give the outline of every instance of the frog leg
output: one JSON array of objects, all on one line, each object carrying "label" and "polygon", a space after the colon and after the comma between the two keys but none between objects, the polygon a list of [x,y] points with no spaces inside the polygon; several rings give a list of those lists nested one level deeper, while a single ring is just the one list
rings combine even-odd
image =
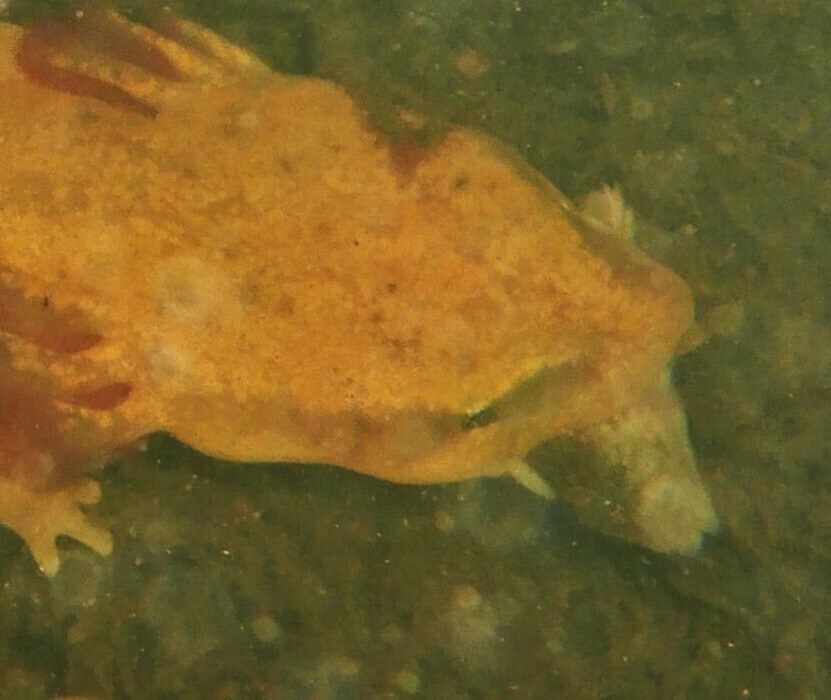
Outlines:
[{"label": "frog leg", "polygon": [[41,489],[28,486],[15,479],[0,475],[0,522],[15,531],[26,543],[39,568],[51,578],[58,572],[60,561],[56,541],[58,536],[68,536],[88,546],[103,557],[112,551],[112,537],[109,531],[90,523],[81,507],[97,503],[100,498],[100,485],[91,479],[81,479],[67,486],[53,489]]},{"label": "frog leg", "polygon": [[152,117],[188,83],[217,86],[256,81],[271,75],[270,69],[251,53],[229,43],[216,34],[191,22],[167,18],[160,22],[157,30],[131,22],[115,11],[90,9],[76,14],[73,19],[66,22],[44,22],[28,28],[21,39],[17,55],[18,65],[29,78],[58,90],[81,96],[90,97]]},{"label": "frog leg", "polygon": [[56,388],[52,379],[27,371],[18,371],[10,367],[0,367],[0,384],[4,390],[0,400],[0,523],[9,526],[24,539],[41,569],[50,577],[57,571],[59,563],[55,540],[60,534],[72,537],[102,554],[108,554],[112,546],[109,533],[89,523],[81,507],[98,502],[100,490],[96,482],[79,477],[77,473],[84,465],[100,461],[107,452],[107,445],[115,442],[105,429],[98,429],[102,422],[106,427],[113,422],[107,418],[94,422],[89,416],[94,412],[78,406],[62,406],[55,398]]},{"label": "frog leg", "polygon": [[[26,543],[41,570],[51,577],[58,571],[59,561],[56,538],[62,536],[72,537],[102,555],[109,554],[113,542],[109,532],[90,523],[82,509],[99,501],[100,488],[97,482],[77,476],[85,465],[103,462],[115,446],[124,444],[134,437],[134,423],[117,416],[113,411],[122,407],[129,393],[129,384],[114,381],[105,373],[106,363],[87,357],[98,345],[80,350],[72,335],[52,336],[46,327],[28,328],[11,323],[12,333],[0,331],[0,523],[13,529]],[[21,337],[16,333],[25,333],[30,339]]]},{"label": "frog leg", "polygon": [[[213,70],[222,75],[248,78],[272,74],[271,69],[253,53],[233,44],[214,32],[196,23],[180,19],[170,18],[158,25],[157,30],[186,52],[186,60],[177,62],[181,69],[185,70],[195,57],[201,57],[200,63],[204,66],[212,66]],[[197,73],[192,79],[199,78]]]},{"label": "frog leg", "polygon": [[[160,75],[170,77],[177,81],[205,83],[216,85],[245,80],[271,74],[270,69],[252,53],[232,44],[217,34],[195,23],[171,17],[164,17],[152,28],[131,22],[115,10],[105,10],[101,13],[92,13],[90,20],[93,28],[100,33],[125,38],[136,46],[136,52],[121,58],[152,73],[158,66]],[[154,55],[154,64],[142,59],[141,53]]]},{"label": "frog leg", "polygon": [[111,384],[74,398],[74,404],[45,396],[23,396],[22,400],[31,402],[32,406],[24,416],[5,415],[0,430],[0,523],[10,527],[25,541],[40,569],[49,576],[54,576],[60,566],[56,538],[64,535],[86,545],[102,556],[108,555],[112,548],[112,536],[108,531],[91,523],[82,507],[98,503],[101,493],[98,482],[79,475],[88,466],[102,465],[122,446],[132,444],[149,432],[144,416],[136,415],[131,404],[123,394],[115,395]]}]

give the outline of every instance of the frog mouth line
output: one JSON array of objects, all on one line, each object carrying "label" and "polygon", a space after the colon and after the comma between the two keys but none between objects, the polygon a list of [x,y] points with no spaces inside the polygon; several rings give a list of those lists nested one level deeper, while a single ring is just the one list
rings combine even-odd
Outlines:
[{"label": "frog mouth line", "polygon": [[461,431],[466,432],[485,427],[499,419],[496,411],[492,405],[489,405],[484,408],[475,412],[465,414],[460,418]]},{"label": "frog mouth line", "polygon": [[518,384],[494,399],[481,409],[461,415],[458,419],[461,432],[470,432],[512,419],[519,415],[538,415],[551,410],[551,394],[562,386],[562,403],[566,402],[574,391],[565,389],[574,383],[574,376],[584,376],[588,366],[587,360],[583,357],[552,367],[545,365],[521,380]]}]

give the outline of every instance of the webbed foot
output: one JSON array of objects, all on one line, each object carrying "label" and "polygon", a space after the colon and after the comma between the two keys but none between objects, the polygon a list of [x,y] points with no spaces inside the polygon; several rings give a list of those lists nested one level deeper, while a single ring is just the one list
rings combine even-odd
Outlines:
[{"label": "webbed foot", "polygon": [[184,83],[219,85],[236,84],[272,75],[267,66],[252,54],[234,45],[207,29],[193,23],[163,16],[155,29],[131,22],[114,10],[89,9],[76,13],[71,20],[43,22],[24,31],[17,55],[17,64],[30,79],[58,90],[85,97],[90,97],[149,116],[155,116],[168,100],[174,98]]},{"label": "webbed foot", "polygon": [[107,530],[91,524],[81,508],[99,502],[101,493],[99,483],[90,479],[83,479],[63,488],[51,490],[37,490],[7,479],[0,479],[0,522],[10,527],[25,541],[40,569],[48,576],[54,576],[59,569],[60,561],[56,538],[63,535],[70,537],[88,546],[102,556],[106,556],[112,551],[112,536]]}]

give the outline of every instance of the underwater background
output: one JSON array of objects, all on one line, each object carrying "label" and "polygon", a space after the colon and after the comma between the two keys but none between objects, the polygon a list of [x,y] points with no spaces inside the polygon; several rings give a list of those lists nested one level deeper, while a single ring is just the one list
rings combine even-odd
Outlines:
[{"label": "underwater background", "polygon": [[[705,342],[676,362],[674,375],[688,413],[692,442],[723,527],[694,558],[661,556],[614,538],[609,476],[575,445],[562,442],[539,447],[532,461],[564,498],[552,505],[502,479],[432,487],[396,486],[328,467],[236,465],[213,461],[161,436],[98,474],[105,495],[94,516],[115,534],[116,551],[105,560],[75,542],[63,541],[62,569],[53,581],[40,574],[18,537],[0,530],[0,700],[60,698],[275,698],[329,700],[376,698],[502,699],[507,698],[822,698],[831,696],[831,332],[827,299],[831,261],[831,7],[825,0],[386,0],[181,0],[168,6],[254,51],[279,71],[325,76],[345,85],[383,130],[401,136],[400,108],[431,116],[424,134],[452,122],[478,127],[512,146],[570,197],[607,183],[619,185],[638,216],[639,242],[652,256],[679,272],[692,286]],[[62,0],[11,0],[3,18],[20,23],[68,7]],[[149,1],[111,3],[139,20]]]}]

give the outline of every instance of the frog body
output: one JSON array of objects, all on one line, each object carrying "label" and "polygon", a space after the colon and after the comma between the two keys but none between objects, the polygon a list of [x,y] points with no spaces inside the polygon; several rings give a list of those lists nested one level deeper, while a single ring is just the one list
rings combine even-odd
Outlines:
[{"label": "frog body", "polygon": [[[682,412],[666,370],[694,316],[690,289],[676,274],[646,257],[629,241],[606,234],[542,177],[493,140],[469,129],[453,129],[428,147],[401,146],[379,135],[343,89],[326,80],[275,74],[254,56],[191,23],[171,19],[155,30],[133,24],[111,11],[78,18],[72,29],[0,27],[0,150],[0,378],[7,394],[0,402],[0,519],[23,536],[42,569],[52,575],[59,564],[54,538],[65,533],[107,554],[112,540],[79,509],[97,500],[97,487],[84,475],[153,431],[163,431],[212,456],[239,462],[324,462],[399,483],[434,483],[508,474],[546,489],[524,462],[526,453],[545,439],[574,434],[616,458],[658,515],[648,546],[667,551],[693,551],[716,520],[692,459]],[[673,532],[663,533],[671,511],[684,522]]]}]

